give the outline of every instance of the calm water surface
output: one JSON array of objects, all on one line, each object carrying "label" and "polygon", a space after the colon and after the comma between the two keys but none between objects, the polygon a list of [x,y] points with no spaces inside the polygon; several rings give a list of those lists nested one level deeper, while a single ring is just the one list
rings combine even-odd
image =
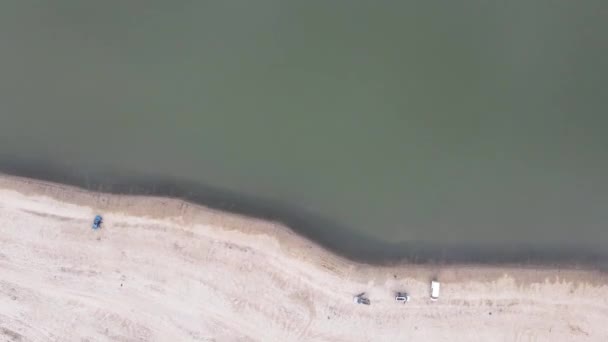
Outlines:
[{"label": "calm water surface", "polygon": [[352,248],[354,255],[364,241],[376,241],[374,246],[439,244],[549,248],[555,250],[579,247],[599,253],[608,249],[608,3],[604,1],[339,1],[268,1],[95,1],[8,1],[0,3],[0,165],[5,171],[27,162],[44,175],[48,162],[78,179],[81,185],[115,181],[119,177],[182,182],[210,186],[236,195],[234,201],[251,198],[310,216],[316,238],[347,246],[356,235],[359,240]]}]

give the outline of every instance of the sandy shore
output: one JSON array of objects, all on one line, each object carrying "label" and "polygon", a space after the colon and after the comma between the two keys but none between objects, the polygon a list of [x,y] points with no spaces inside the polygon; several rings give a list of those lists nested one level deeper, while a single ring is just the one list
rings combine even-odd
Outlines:
[{"label": "sandy shore", "polygon": [[[70,187],[0,175],[0,341],[608,341],[608,275],[591,270],[472,266],[411,266],[380,267],[354,263],[332,254],[280,225],[219,212],[173,199],[110,195],[88,192]],[[436,303],[429,300],[429,280],[436,276],[442,283],[441,297]],[[372,302],[370,306],[352,304],[352,295],[366,291]],[[89,227],[95,213],[103,213],[105,220],[102,230],[94,231]],[[396,303],[393,297],[397,290],[407,291],[413,299],[405,305]]]}]

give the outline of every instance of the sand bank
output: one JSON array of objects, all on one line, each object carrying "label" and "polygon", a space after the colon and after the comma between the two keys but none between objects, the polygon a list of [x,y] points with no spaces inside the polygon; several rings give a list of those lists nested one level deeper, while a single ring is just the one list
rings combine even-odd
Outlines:
[{"label": "sand bank", "polygon": [[[0,341],[304,341],[608,341],[608,275],[592,270],[535,268],[531,267],[430,265],[371,266],[346,260],[295,234],[279,224],[216,211],[174,199],[100,194],[60,185],[0,175]],[[434,276],[442,282],[441,298],[436,303],[429,300],[429,282]],[[352,304],[352,295],[366,291],[371,301],[370,306]],[[105,219],[103,230],[91,231],[91,218],[101,212]],[[404,305],[393,300],[394,291],[407,291],[412,301]]]}]

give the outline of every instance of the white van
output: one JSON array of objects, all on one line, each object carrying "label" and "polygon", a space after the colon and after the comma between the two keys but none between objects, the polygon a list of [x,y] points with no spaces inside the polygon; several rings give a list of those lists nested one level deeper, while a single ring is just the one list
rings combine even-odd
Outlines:
[{"label": "white van", "polygon": [[432,282],[431,280],[431,295],[430,297],[432,301],[436,301],[438,299],[440,290],[440,283],[437,281],[433,280]]}]

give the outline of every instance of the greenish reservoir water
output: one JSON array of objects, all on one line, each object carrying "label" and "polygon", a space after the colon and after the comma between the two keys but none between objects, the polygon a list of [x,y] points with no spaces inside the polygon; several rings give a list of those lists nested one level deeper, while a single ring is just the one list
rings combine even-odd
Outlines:
[{"label": "greenish reservoir water", "polygon": [[324,244],[354,257],[411,256],[428,247],[439,258],[461,256],[475,248],[485,251],[470,260],[499,255],[511,260],[560,255],[564,260],[608,255],[608,1],[294,1],[7,1],[0,3],[0,171],[60,180],[91,188],[184,196],[223,208],[280,219]]}]

